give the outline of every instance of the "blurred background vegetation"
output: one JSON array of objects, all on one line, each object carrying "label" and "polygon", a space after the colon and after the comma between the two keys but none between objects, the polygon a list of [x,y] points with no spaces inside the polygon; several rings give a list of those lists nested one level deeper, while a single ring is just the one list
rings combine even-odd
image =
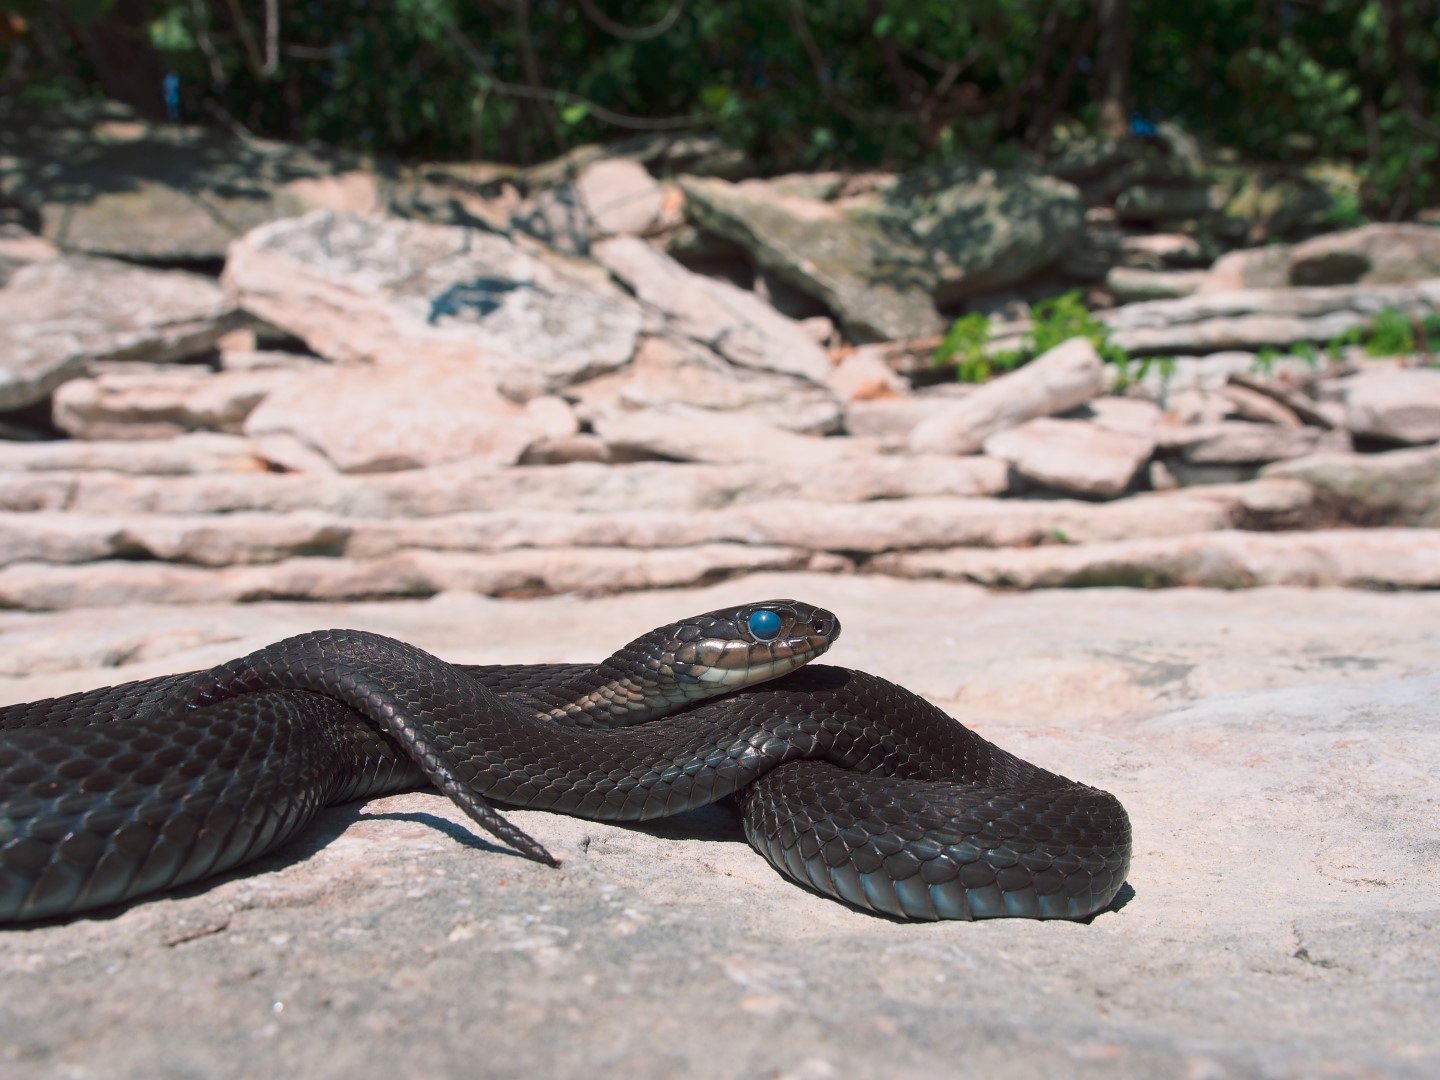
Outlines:
[{"label": "blurred background vegetation", "polygon": [[479,159],[525,163],[553,157],[571,146],[651,130],[717,131],[765,171],[864,166],[902,167],[957,154],[991,154],[1002,148],[1045,149],[1058,132],[1147,133],[1166,119],[1259,161],[1290,163],[1335,160],[1356,169],[1365,211],[1374,218],[1404,218],[1440,199],[1440,0],[968,0],[963,4],[911,0],[218,0],[25,0],[0,7],[0,92],[13,101],[39,103],[109,95],[153,118],[204,122],[283,139],[313,140],[408,159]]}]

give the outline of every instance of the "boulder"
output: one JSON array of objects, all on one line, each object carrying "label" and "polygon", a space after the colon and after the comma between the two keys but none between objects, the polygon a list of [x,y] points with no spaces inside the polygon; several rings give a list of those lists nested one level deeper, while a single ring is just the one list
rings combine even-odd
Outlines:
[{"label": "boulder", "polygon": [[322,211],[261,227],[232,245],[224,279],[246,308],[305,341],[313,351],[336,362],[405,366],[415,357],[473,366],[515,399],[528,399],[626,364],[632,356],[641,324],[639,307],[591,268],[526,250],[508,238],[472,229]]},{"label": "boulder", "polygon": [[203,353],[246,318],[210,279],[186,272],[152,270],[108,259],[83,256],[67,256],[33,261],[17,268],[0,290],[0,410],[20,408],[41,401],[63,383],[84,373],[89,363],[110,360],[165,361]]},{"label": "boulder", "polygon": [[736,186],[713,180],[684,180],[688,211],[702,225],[747,248],[759,265],[828,306],[856,340],[892,340],[925,336],[942,328],[932,302],[948,303],[1026,280],[1063,257],[1082,234],[1083,210],[1077,189],[1064,181],[1027,170],[993,170],[955,162],[920,169],[862,195],[828,201],[833,189],[751,181]]},{"label": "boulder", "polygon": [[1222,421],[1183,428],[1169,428],[1164,439],[1169,448],[1178,448],[1185,462],[1198,465],[1227,465],[1264,463],[1301,457],[1320,451],[1342,451],[1350,449],[1347,433],[1304,426],[1291,426],[1243,421]]},{"label": "boulder", "polygon": [[1335,198],[1323,183],[1305,176],[1264,168],[1241,167],[1217,169],[1223,203],[1207,224],[1214,233],[1250,244],[1262,243],[1266,240],[1308,235],[1324,228],[1336,209]]},{"label": "boulder", "polygon": [[1346,426],[1354,435],[1399,443],[1420,444],[1440,441],[1440,368],[1362,371],[1341,380]]},{"label": "boulder", "polygon": [[1026,281],[1039,271],[1061,259],[1080,237],[1085,216],[1078,189],[1063,180],[1024,169],[997,170],[957,161],[922,168],[908,174],[885,193],[877,219],[892,232],[911,235],[931,263],[935,276],[933,295],[939,304],[954,304],[970,296]]},{"label": "boulder", "polygon": [[1320,499],[1345,521],[1363,525],[1409,525],[1440,528],[1440,447],[1425,447],[1370,454],[1328,452],[1273,464],[1262,470],[1265,477],[1300,479],[1314,488]]},{"label": "boulder", "polygon": [[1249,289],[1227,292],[1200,293],[1183,299],[1136,302],[1099,315],[1109,327],[1111,342],[1134,354],[1205,353],[1228,349],[1254,349],[1305,341],[1324,344],[1350,331],[1366,327],[1377,314],[1388,309],[1423,317],[1440,312],[1440,279],[1409,285],[1368,285]]},{"label": "boulder", "polygon": [[26,110],[19,122],[0,124],[0,155],[7,157],[0,193],[38,208],[43,234],[72,251],[118,256],[130,260],[171,262],[219,262],[231,242],[258,225],[322,208],[373,213],[384,201],[381,181],[357,156],[250,137],[241,139],[214,128],[145,122],[114,103],[85,103]]},{"label": "boulder", "polygon": [[1440,277],[1440,229],[1428,225],[1400,223],[1378,223],[1320,236],[1292,245],[1276,245],[1230,252],[1215,262],[1201,287],[1205,291],[1222,291],[1238,289],[1363,284],[1404,284]]},{"label": "boulder", "polygon": [[512,465],[535,440],[576,431],[575,419],[563,402],[553,398],[534,398],[524,407],[498,393],[489,374],[466,359],[425,359],[405,365],[352,366],[295,378],[275,389],[244,421],[244,433],[254,441],[260,453],[282,465],[305,468],[311,461],[292,454],[296,444],[319,455],[341,472],[377,472],[419,468],[468,459]]},{"label": "boulder", "polygon": [[718,179],[684,178],[680,182],[687,199],[686,211],[702,226],[744,247],[761,266],[825,304],[855,340],[895,340],[939,333],[943,324],[930,295],[936,283],[933,268],[907,237],[897,237],[877,223],[858,220],[833,203],[777,193],[758,180],[734,185]]},{"label": "boulder", "polygon": [[108,366],[91,377],[72,380],[59,388],[54,395],[54,423],[76,439],[161,439],[192,431],[240,433],[247,415],[272,391],[296,377],[292,371],[268,369],[213,372],[204,366],[180,365],[121,364]]},{"label": "boulder", "polygon": [[950,403],[950,409],[920,423],[912,433],[908,444],[912,452],[966,454],[978,451],[990,435],[1038,417],[1051,416],[1079,407],[1100,394],[1103,387],[1103,363],[1088,339],[1076,338],[1063,343],[1015,371],[994,379],[965,397]]},{"label": "boulder", "polygon": [[1042,487],[1090,498],[1113,498],[1124,492],[1155,448],[1153,437],[1113,430],[1089,421],[1041,417],[1007,430],[998,431],[984,441],[985,453],[1009,462],[1020,476]]},{"label": "boulder", "polygon": [[514,228],[533,236],[561,253],[587,256],[595,242],[609,236],[646,235],[679,220],[680,197],[657,182],[639,160],[622,156],[603,156],[578,164],[574,178],[541,185],[531,198],[513,210],[509,221]]},{"label": "boulder", "polygon": [[667,337],[643,338],[632,363],[622,370],[600,376],[569,388],[565,395],[576,403],[578,414],[586,421],[603,412],[621,412],[663,408],[673,405],[690,405],[715,414],[711,422],[727,414],[744,414],[786,430],[806,434],[828,434],[839,430],[842,406],[833,393],[807,379],[735,366],[694,341]]},{"label": "boulder", "polygon": [[665,190],[639,162],[620,158],[599,161],[582,170],[575,183],[581,205],[587,210],[597,236],[644,235],[654,230],[660,223],[667,199]]},{"label": "boulder", "polygon": [[669,256],[634,237],[619,237],[597,244],[594,256],[635,294],[644,306],[659,313],[670,331],[711,348],[732,363],[748,368],[785,373],[823,384],[830,375],[831,365],[825,352],[797,322],[782,315],[754,295],[725,281],[692,273]]}]

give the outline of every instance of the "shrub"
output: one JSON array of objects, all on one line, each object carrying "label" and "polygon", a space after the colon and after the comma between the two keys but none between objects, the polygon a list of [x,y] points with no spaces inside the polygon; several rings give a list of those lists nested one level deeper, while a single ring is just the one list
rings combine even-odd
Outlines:
[{"label": "shrub", "polygon": [[1067,340],[1080,336],[1090,341],[1104,361],[1119,366],[1123,374],[1130,362],[1130,354],[1109,340],[1108,329],[1084,305],[1079,291],[1072,291],[1034,304],[1032,311],[1032,327],[1018,349],[987,352],[991,323],[986,315],[972,313],[955,319],[931,357],[937,365],[956,364],[958,382],[983,382],[997,372],[1012,371]]}]

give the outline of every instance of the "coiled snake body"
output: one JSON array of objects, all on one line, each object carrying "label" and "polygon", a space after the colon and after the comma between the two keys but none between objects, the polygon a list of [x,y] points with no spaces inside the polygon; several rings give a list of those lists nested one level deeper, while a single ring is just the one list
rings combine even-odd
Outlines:
[{"label": "coiled snake body", "polygon": [[904,688],[855,670],[802,665],[827,649],[840,630],[833,614],[795,601],[776,600],[713,612],[647,633],[598,665],[455,666],[397,640],[359,631],[323,631],[292,638],[215,668],[0,709],[0,924],[75,913],[150,894],[232,868],[286,842],[321,806],[431,784],[452,798],[476,823],[532,859],[555,864],[548,852],[490,805],[550,809],[593,819],[638,821],[676,814],[735,794],[748,840],[786,877],[860,908],[915,920],[997,917],[1082,918],[1107,906],[1125,879],[1130,855],[1129,819],[1115,797],[1048,772],[997,748]]}]

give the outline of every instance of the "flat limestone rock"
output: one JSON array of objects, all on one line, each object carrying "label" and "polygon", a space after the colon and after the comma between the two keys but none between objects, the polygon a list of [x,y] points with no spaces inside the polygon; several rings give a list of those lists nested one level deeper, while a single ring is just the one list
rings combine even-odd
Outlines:
[{"label": "flat limestone rock", "polygon": [[717,424],[712,412],[678,402],[657,408],[636,410],[601,410],[590,414],[591,426],[610,448],[614,458],[621,461],[659,459],[682,462],[769,462],[780,456],[792,462],[823,462],[854,461],[872,455],[874,448],[864,440],[820,438],[790,432],[748,413],[736,413]]},{"label": "flat limestone rock", "polygon": [[415,359],[469,364],[486,374],[510,396],[524,400],[625,365],[633,356],[642,319],[638,306],[591,268],[525,249],[503,236],[461,227],[320,211],[255,229],[230,247],[224,280],[249,310],[304,340],[313,351],[336,362],[402,366]]},{"label": "flat limestone rock", "polygon": [[1309,489],[1297,481],[1271,480],[1249,484],[1139,497],[1105,505],[1062,499],[1028,501],[947,497],[887,500],[883,516],[868,504],[814,503],[798,514],[788,501],[756,500],[720,510],[597,509],[581,514],[558,510],[495,508],[408,518],[356,517],[305,509],[281,515],[244,510],[225,514],[148,514],[127,516],[60,511],[0,512],[0,565],[23,562],[75,564],[122,557],[211,566],[266,563],[321,552],[337,557],[380,558],[408,551],[494,552],[524,548],[608,547],[641,550],[732,542],[801,548],[811,552],[866,553],[963,545],[982,547],[1031,546],[1061,535],[1080,543],[1200,532],[1304,513],[1309,507]]},{"label": "flat limestone rock", "polygon": [[1353,229],[1317,236],[1293,245],[1277,245],[1231,252],[1219,258],[1206,274],[1202,291],[1222,291],[1238,289],[1355,284],[1396,284],[1440,278],[1440,230],[1417,223],[1376,223]]},{"label": "flat limestone rock", "polygon": [[251,411],[272,392],[297,377],[290,371],[271,369],[213,372],[202,366],[121,365],[86,378],[72,379],[55,392],[53,413],[55,425],[76,439],[165,439],[188,432],[205,431],[238,434]]},{"label": "flat limestone rock", "polygon": [[1440,369],[1400,369],[1390,370],[1364,371],[1341,380],[1346,426],[1353,434],[1406,444],[1422,444],[1440,441]]},{"label": "flat limestone rock", "polygon": [[727,282],[693,273],[666,254],[635,237],[616,237],[595,246],[595,258],[636,294],[642,304],[660,313],[672,333],[693,339],[739,366],[801,377],[817,384],[824,384],[832,369],[826,353],[794,320],[787,318],[755,295]]},{"label": "flat limestone rock", "polygon": [[830,434],[840,427],[841,406],[834,393],[804,378],[735,366],[695,341],[665,337],[643,338],[631,365],[568,388],[565,395],[576,402],[577,412],[586,421],[603,412],[660,409],[676,405],[691,405],[713,414],[712,425],[727,414],[743,414],[788,431],[806,434]]},{"label": "flat limestone rock", "polygon": [[1440,589],[1440,530],[1372,529],[1283,533],[1214,532],[1209,534],[1076,545],[1060,544],[1028,549],[989,551],[956,548],[946,551],[888,553],[866,564],[873,572],[918,577],[935,577],[1001,587],[1030,589],[1096,586],[1242,588],[1273,585],[1315,587]]},{"label": "flat limestone rock", "polygon": [[1126,351],[1141,354],[1202,353],[1233,349],[1255,349],[1304,341],[1325,344],[1350,331],[1368,326],[1377,314],[1390,309],[1422,317],[1440,312],[1440,279],[1405,285],[1346,285],[1285,288],[1259,288],[1197,294],[1183,299],[1147,301],[1125,305],[1099,316],[1110,327],[1110,339]]},{"label": "flat limestone rock", "polygon": [[985,453],[1009,461],[1019,474],[1040,486],[1087,497],[1112,498],[1124,492],[1156,446],[1153,436],[1111,430],[1093,422],[1042,417],[990,436],[984,443]]},{"label": "flat limestone rock", "polygon": [[39,563],[15,563],[0,570],[0,607],[48,611],[68,607],[111,607],[142,603],[189,603],[246,602],[264,599],[335,600],[428,596],[452,590],[500,596],[563,593],[593,594],[690,585],[746,571],[808,568],[812,560],[808,552],[746,544],[719,544],[655,551],[642,560],[624,548],[513,550],[490,554],[460,552],[406,551],[378,559],[299,557],[269,563],[208,568],[160,563],[113,561],[76,567]]},{"label": "flat limestone rock", "polygon": [[1218,465],[1264,463],[1301,457],[1320,451],[1343,451],[1351,448],[1348,433],[1303,426],[1286,426],[1237,420],[1228,420],[1170,430],[1168,440],[1172,446],[1178,446],[1185,461],[1199,465]]},{"label": "flat limestone rock", "polygon": [[[571,434],[577,429],[567,406],[556,398],[534,398],[524,407],[499,394],[489,373],[464,359],[426,359],[403,365],[345,366],[288,379],[247,416],[243,429],[262,454],[277,453],[277,460],[285,461],[286,450],[294,441],[317,453],[341,472],[358,473],[414,469],[468,459],[510,466],[539,438]],[[547,401],[563,414],[558,426],[548,421],[542,410]],[[278,452],[267,449],[268,442],[278,436],[284,440]]]},{"label": "flat limestone rock", "polygon": [[1440,529],[1440,447],[1425,447],[1372,454],[1340,453],[1320,453],[1267,466],[1262,472],[1265,477],[1299,479],[1314,488],[1322,499],[1333,505],[1342,517],[1358,524],[1413,525]]},{"label": "flat limestone rock", "polygon": [[966,454],[977,451],[991,435],[1034,418],[1068,412],[1099,396],[1103,389],[1103,365],[1092,344],[1084,338],[1074,338],[1056,347],[1017,370],[992,380],[952,404],[950,409],[918,423],[908,442],[913,452]]},{"label": "flat limestone rock", "polygon": [[235,472],[261,472],[265,467],[249,441],[238,436],[207,432],[196,432],[159,440],[62,440],[25,443],[8,441],[0,443],[0,473],[101,471],[154,476],[200,475]]},{"label": "flat limestone rock", "polygon": [[1007,467],[995,458],[864,456],[830,460],[737,462],[715,465],[638,462],[620,469],[592,462],[517,468],[463,462],[400,473],[347,476],[318,473],[280,473],[159,476],[67,471],[0,473],[0,509],[24,511],[67,508],[77,512],[111,514],[322,510],[344,515],[413,517],[499,507],[587,513],[627,508],[675,510],[731,507],[758,500],[783,499],[801,503],[856,502],[912,496],[996,494],[1008,489]]},{"label": "flat limestone rock", "polygon": [[956,1064],[994,1076],[1428,1075],[1440,1068],[1439,995],[1429,925],[1440,874],[1417,837],[1429,836],[1440,766],[1434,714],[1440,595],[1292,589],[987,593],[970,585],[785,573],[692,589],[511,601],[449,593],[424,601],[131,608],[123,621],[81,613],[0,612],[0,700],[15,701],[214,664],[315,626],[349,625],[397,636],[455,661],[483,663],[597,660],[634,635],[684,614],[769,596],[794,595],[837,611],[846,631],[825,662],[862,668],[913,688],[1023,758],[1118,794],[1136,824],[1135,858],[1120,904],[1082,925],[1023,921],[906,925],[866,915],[796,888],[759,859],[723,808],[664,823],[619,827],[535,811],[509,815],[563,859],[556,871],[492,848],[442,796],[415,792],[327,810],[299,840],[274,856],[206,886],[108,914],[0,933],[0,1039],[9,1073],[233,1074],[240,1053],[249,1072],[369,1077],[471,1074],[482,1046],[486,1070],[505,1075],[582,1075],[601,1062],[630,1076],[948,1075]]},{"label": "flat limestone rock", "polygon": [[27,263],[13,272],[0,291],[0,410],[20,408],[41,401],[63,383],[84,373],[90,362],[116,360],[166,361],[205,352],[229,331],[246,321],[235,305],[211,280],[188,272],[151,270],[107,259],[83,256],[64,256]]}]

